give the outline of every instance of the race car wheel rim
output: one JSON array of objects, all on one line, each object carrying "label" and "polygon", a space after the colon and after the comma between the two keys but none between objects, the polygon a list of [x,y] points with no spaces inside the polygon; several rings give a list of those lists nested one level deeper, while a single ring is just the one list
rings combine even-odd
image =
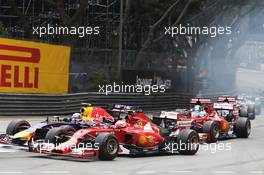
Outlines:
[{"label": "race car wheel rim", "polygon": [[118,149],[118,145],[116,140],[114,139],[109,139],[107,143],[107,152],[110,154],[115,154],[116,153]]},{"label": "race car wheel rim", "polygon": [[64,134],[64,133],[58,136],[57,140],[55,140],[59,143],[65,142],[69,140],[69,138],[75,133],[71,131],[68,132]]},{"label": "race car wheel rim", "polygon": [[219,128],[216,124],[213,128],[213,136],[216,138],[218,138],[220,134],[219,132]]},{"label": "race car wheel rim", "polygon": [[251,131],[251,126],[249,122],[248,121],[246,126],[247,132],[248,136],[249,135]]},{"label": "race car wheel rim", "polygon": [[192,136],[191,140],[189,141],[191,141],[191,145],[190,149],[193,150],[197,150],[197,149],[199,142],[199,138],[196,136]]},{"label": "race car wheel rim", "polygon": [[199,140],[197,136],[193,136],[191,139],[191,143],[194,144],[198,144],[199,142]]},{"label": "race car wheel rim", "polygon": [[29,128],[29,126],[23,125],[17,127],[15,132],[17,133],[25,130]]}]

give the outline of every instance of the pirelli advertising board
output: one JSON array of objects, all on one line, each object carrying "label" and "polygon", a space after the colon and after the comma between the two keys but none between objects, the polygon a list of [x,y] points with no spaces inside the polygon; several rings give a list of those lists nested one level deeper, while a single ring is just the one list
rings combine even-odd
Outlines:
[{"label": "pirelli advertising board", "polygon": [[59,94],[63,94],[68,92],[68,78],[70,55],[70,47],[45,44],[41,43],[24,41],[0,38],[0,92],[15,93],[36,93]]}]

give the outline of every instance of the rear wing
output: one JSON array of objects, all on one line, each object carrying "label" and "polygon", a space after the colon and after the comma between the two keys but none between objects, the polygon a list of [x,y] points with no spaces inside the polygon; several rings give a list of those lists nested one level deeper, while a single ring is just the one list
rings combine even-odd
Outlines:
[{"label": "rear wing", "polygon": [[225,102],[229,103],[230,102],[234,103],[237,102],[237,98],[235,97],[218,97],[218,102]]},{"label": "rear wing", "polygon": [[118,104],[111,104],[113,105],[109,105],[108,110],[112,111],[125,112],[133,112],[131,111],[138,112],[142,112],[142,109],[138,106],[133,106]]},{"label": "rear wing", "polygon": [[190,103],[193,104],[211,104],[214,102],[210,99],[202,98],[194,98],[190,100]]},{"label": "rear wing", "polygon": [[227,110],[233,110],[234,108],[234,106],[232,104],[228,103],[214,103],[213,108],[217,110],[217,109],[220,110],[218,109]]},{"label": "rear wing", "polygon": [[168,119],[181,120],[191,120],[191,117],[187,114],[189,114],[188,111],[184,110],[186,111],[176,112],[178,111],[161,111],[160,115],[157,117],[156,118]]}]

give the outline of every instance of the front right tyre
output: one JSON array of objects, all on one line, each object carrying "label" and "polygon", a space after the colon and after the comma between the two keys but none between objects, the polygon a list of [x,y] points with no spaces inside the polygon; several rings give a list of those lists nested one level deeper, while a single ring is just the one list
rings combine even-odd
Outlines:
[{"label": "front right tyre", "polygon": [[12,120],[7,127],[6,132],[7,135],[15,135],[17,133],[27,129],[31,126],[28,121],[20,119],[16,119],[18,120]]}]

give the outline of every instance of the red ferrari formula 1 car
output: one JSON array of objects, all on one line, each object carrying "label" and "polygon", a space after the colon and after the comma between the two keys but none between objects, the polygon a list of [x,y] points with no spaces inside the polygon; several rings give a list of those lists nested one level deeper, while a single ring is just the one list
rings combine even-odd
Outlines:
[{"label": "red ferrari formula 1 car", "polygon": [[[82,129],[78,131],[66,141],[60,142],[53,142],[52,137],[50,137],[43,142],[40,141],[32,144],[30,149],[35,152],[48,153],[54,155],[60,155],[84,158],[98,158],[101,160],[112,160],[120,153],[136,154],[141,153],[166,152],[172,153],[176,151],[182,154],[193,155],[199,150],[199,137],[196,131],[182,127],[176,133],[174,127],[178,127],[175,123],[168,127],[157,127],[143,112],[137,111],[130,111],[120,110],[120,115],[119,120],[114,124],[109,127],[102,124],[90,128]],[[67,138],[66,131],[63,129],[56,129],[49,131],[51,135],[58,138],[62,137]],[[98,121],[93,120],[88,121],[95,123]],[[64,139],[56,139],[60,141]],[[114,111],[118,113],[118,110]]]},{"label": "red ferrari formula 1 car", "polygon": [[[241,138],[246,138],[250,135],[251,127],[250,119],[246,118],[239,117],[236,104],[232,103],[225,102],[221,102],[209,104],[209,99],[199,99],[197,104],[191,111],[192,118],[193,120],[193,124],[192,128],[198,132],[209,133],[207,140],[207,142],[214,142],[218,140],[216,139],[227,137],[235,136]],[[203,101],[207,101],[204,104]]]},{"label": "red ferrari formula 1 car", "polygon": [[219,103],[228,103],[232,104],[234,109],[233,112],[234,113],[235,113],[241,117],[246,117],[250,119],[250,120],[254,120],[255,118],[255,104],[252,102],[248,102],[244,99],[239,98],[235,97],[225,96],[227,97],[219,97],[218,100]]}]

